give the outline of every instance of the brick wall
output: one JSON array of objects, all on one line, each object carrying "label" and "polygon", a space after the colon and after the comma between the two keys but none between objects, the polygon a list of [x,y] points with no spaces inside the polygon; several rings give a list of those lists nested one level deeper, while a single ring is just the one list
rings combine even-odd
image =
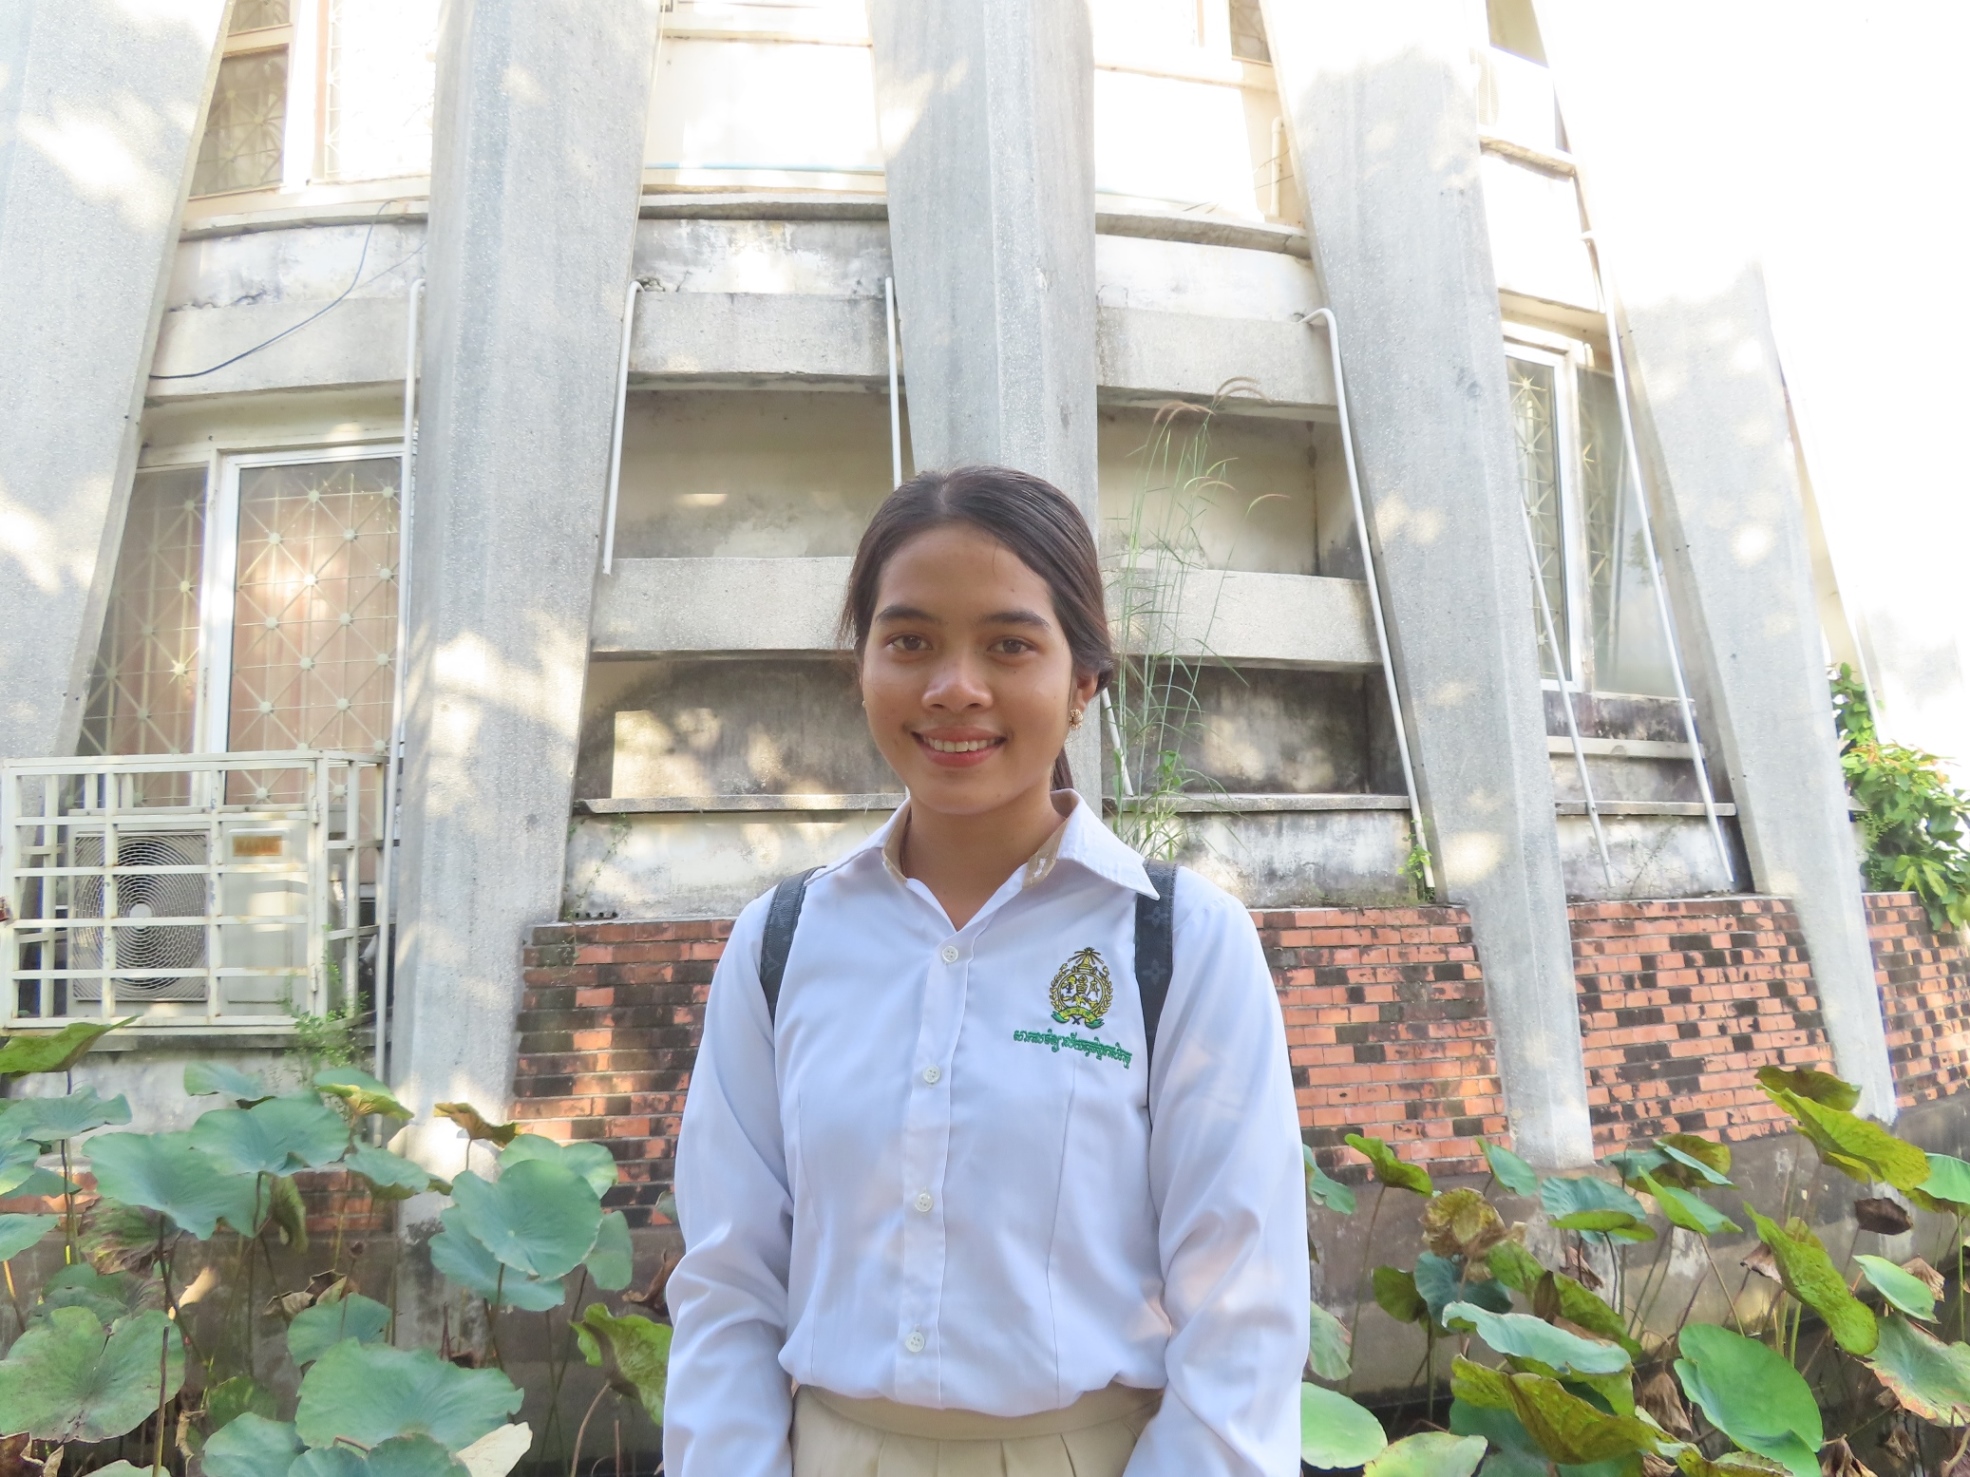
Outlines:
[{"label": "brick wall", "polygon": [[1308,1138],[1331,1173],[1357,1180],[1365,1163],[1341,1142],[1350,1130],[1384,1138],[1406,1158],[1439,1173],[1483,1172],[1477,1136],[1509,1141],[1482,976],[1466,911],[1459,907],[1319,909],[1267,912],[1256,916],[1281,997],[1297,1097]]},{"label": "brick wall", "polygon": [[1798,920],[1788,902],[1771,897],[1575,904],[1570,910],[1590,1105],[1596,1143],[1602,1152],[1671,1132],[1697,1132],[1738,1140],[1777,1130],[1786,1120],[1759,1088],[1754,1075],[1763,1064],[1830,1066],[1831,1059]]},{"label": "brick wall", "polygon": [[[1742,1139],[1778,1129],[1783,1119],[1754,1081],[1759,1065],[1831,1064],[1797,917],[1783,899],[1734,898],[1578,904],[1570,908],[1592,1123],[1601,1152],[1677,1130]],[[1340,1142],[1350,1129],[1382,1136],[1437,1174],[1481,1171],[1475,1138],[1509,1141],[1481,970],[1462,908],[1313,908],[1256,914],[1279,987],[1303,1122],[1329,1171],[1358,1179],[1363,1162]],[[730,921],[556,925],[536,929],[527,950],[515,1116],[543,1135],[606,1140],[621,1162],[624,1180],[609,1198],[642,1225],[666,1184],[709,982]],[[1970,1078],[1970,962],[1958,942],[1937,940],[1910,896],[1870,897],[1869,915],[1888,1016],[1889,1039],[1906,1104],[1959,1090]]]},{"label": "brick wall", "polygon": [[1901,1106],[1909,1107],[1960,1091],[1970,1079],[1970,964],[1959,934],[1936,935],[1923,908],[1911,892],[1869,895],[1867,915],[1878,980],[1883,994],[1886,1033]]}]

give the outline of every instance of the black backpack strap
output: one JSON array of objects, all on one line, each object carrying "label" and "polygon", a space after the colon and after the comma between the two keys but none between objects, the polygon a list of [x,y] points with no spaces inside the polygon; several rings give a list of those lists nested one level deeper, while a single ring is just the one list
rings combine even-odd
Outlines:
[{"label": "black backpack strap", "polygon": [[759,973],[770,1022],[774,1020],[785,971],[809,880],[820,868],[816,867],[784,879],[777,885],[769,909],[762,942]]},{"label": "black backpack strap", "polygon": [[1137,895],[1135,919],[1135,967],[1145,1031],[1145,1076],[1153,1059],[1156,1036],[1173,971],[1173,915],[1177,865],[1170,862],[1149,861],[1144,865],[1157,897]]}]

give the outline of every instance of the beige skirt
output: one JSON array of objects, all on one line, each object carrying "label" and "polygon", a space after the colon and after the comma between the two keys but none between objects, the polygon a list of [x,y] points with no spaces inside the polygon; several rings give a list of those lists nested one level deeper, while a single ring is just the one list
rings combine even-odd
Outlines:
[{"label": "beige skirt", "polygon": [[797,1392],[792,1437],[794,1477],[1121,1477],[1142,1431],[1159,1408],[1163,1392],[1115,1385],[1085,1395],[1064,1409],[1018,1418],[995,1417],[961,1410],[935,1410],[878,1399],[854,1399],[805,1385]]}]

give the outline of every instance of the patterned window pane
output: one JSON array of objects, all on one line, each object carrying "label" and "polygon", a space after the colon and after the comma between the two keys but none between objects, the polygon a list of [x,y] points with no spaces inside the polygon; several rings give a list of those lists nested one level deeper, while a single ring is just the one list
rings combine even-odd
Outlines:
[{"label": "patterned window pane", "polygon": [[393,457],[245,468],[241,470],[232,683],[228,745],[232,751],[322,748],[383,752],[390,733],[397,609],[398,461]]},{"label": "patterned window pane", "polygon": [[285,124],[288,58],[285,48],[227,57],[222,61],[196,163],[192,194],[205,195],[277,185],[282,177],[282,147]]},{"label": "patterned window pane", "polygon": [[[1537,566],[1534,577],[1543,584],[1556,631],[1563,646],[1568,628],[1561,491],[1556,436],[1555,374],[1552,366],[1508,357],[1508,377],[1524,499],[1531,519]],[[1532,596],[1543,674],[1552,678],[1560,673],[1548,645],[1536,590]]]},{"label": "patterned window pane", "polygon": [[192,749],[198,672],[199,600],[205,494],[204,469],[139,472],[134,484],[83,723],[81,751],[87,754],[183,753]]},{"label": "patterned window pane", "polygon": [[248,31],[289,24],[291,20],[290,0],[235,0],[235,7],[229,25],[229,32],[235,34]]},{"label": "patterned window pane", "polygon": [[1231,45],[1234,56],[1249,60],[1270,63],[1270,54],[1259,0],[1229,0]]},{"label": "patterned window pane", "polygon": [[324,149],[326,173],[335,179],[374,179],[428,173],[430,166],[438,0],[333,0],[329,22]]}]

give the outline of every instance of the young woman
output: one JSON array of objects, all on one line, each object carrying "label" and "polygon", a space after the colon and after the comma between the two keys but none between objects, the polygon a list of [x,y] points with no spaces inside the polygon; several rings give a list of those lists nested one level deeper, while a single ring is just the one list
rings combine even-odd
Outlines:
[{"label": "young woman", "polygon": [[1252,921],[1238,902],[1191,872],[1166,872],[1171,963],[1153,1044],[1143,1013],[1152,978],[1157,891],[1144,864],[1071,789],[1063,750],[1115,668],[1095,546],[1079,510],[1044,480],[1001,468],[919,475],[885,501],[860,542],[844,613],[872,738],[909,793],[906,804],[869,840],[809,878],[791,942],[771,894],[741,914],[712,985],[677,1156],[677,1196],[687,1250],[667,1289],[675,1320],[664,1437],[670,1477],[1282,1477],[1298,1471],[1297,1385],[1306,1350],[1309,1280],[1297,1116],[1279,1007]]}]

